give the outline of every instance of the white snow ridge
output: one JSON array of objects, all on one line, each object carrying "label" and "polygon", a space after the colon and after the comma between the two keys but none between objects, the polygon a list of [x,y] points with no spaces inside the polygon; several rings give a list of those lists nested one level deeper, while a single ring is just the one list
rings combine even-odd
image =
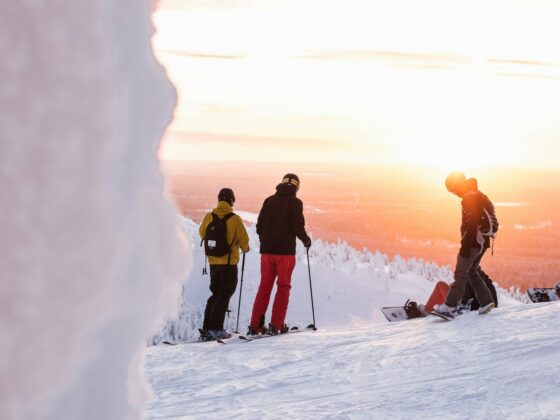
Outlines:
[{"label": "white snow ridge", "polygon": [[173,304],[162,305],[165,290],[178,289],[170,295],[176,298],[185,260],[177,237],[175,211],[163,198],[163,180],[156,154],[163,131],[171,119],[175,100],[174,90],[154,58],[150,44],[151,27],[149,23],[151,0],[75,0],[62,2],[23,0],[0,2],[0,209],[0,250],[0,420],[18,419],[89,420],[138,419],[143,407],[144,383],[139,365],[147,333],[154,328],[154,319],[161,319],[161,308],[175,309]]},{"label": "white snow ridge", "polygon": [[[145,410],[149,419],[186,418],[270,418],[405,419],[437,416],[448,419],[556,419],[560,406],[556,391],[560,384],[559,350],[560,346],[560,303],[524,304],[512,298],[510,292],[498,289],[500,307],[483,317],[472,311],[449,323],[432,317],[393,323],[386,322],[378,310],[381,305],[403,304],[407,297],[423,303],[438,279],[450,280],[448,268],[399,259],[389,262],[386,256],[355,251],[343,243],[329,245],[316,240],[312,247],[311,267],[318,330],[248,342],[233,338],[226,343],[186,343],[175,346],[157,345],[148,348],[145,360],[145,372],[155,395]],[[199,247],[194,247],[195,268],[185,283],[185,299],[180,318],[168,323],[163,336],[156,336],[155,341],[192,339],[195,334],[191,329],[201,325],[200,313],[208,296],[208,278],[199,272],[204,260]],[[312,319],[306,260],[303,249],[299,249],[287,321],[292,325],[306,326]],[[240,331],[244,334],[258,283],[258,238],[250,227],[252,249],[246,261]],[[237,292],[231,300],[230,330],[234,330],[238,297]],[[197,225],[186,219],[184,224],[188,234],[195,238]]]}]

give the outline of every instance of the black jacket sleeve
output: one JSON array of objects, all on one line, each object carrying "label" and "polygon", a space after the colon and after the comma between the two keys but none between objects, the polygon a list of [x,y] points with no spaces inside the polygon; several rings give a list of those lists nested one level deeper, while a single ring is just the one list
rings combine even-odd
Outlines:
[{"label": "black jacket sleeve", "polygon": [[262,207],[259,213],[256,226],[256,231],[258,235],[261,235],[263,231],[264,218],[265,218],[268,211],[268,200],[267,198],[264,202]]},{"label": "black jacket sleeve", "polygon": [[303,204],[301,200],[297,199],[295,201],[293,217],[293,226],[295,235],[300,239],[305,246],[309,246],[311,244],[311,240],[307,233],[305,229],[305,221],[303,213]]}]

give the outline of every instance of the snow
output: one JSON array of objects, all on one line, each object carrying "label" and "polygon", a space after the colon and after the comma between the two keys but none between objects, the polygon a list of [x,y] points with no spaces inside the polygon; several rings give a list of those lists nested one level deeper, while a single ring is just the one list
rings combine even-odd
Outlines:
[{"label": "snow", "polygon": [[258,214],[246,211],[236,211],[238,210],[234,211],[245,221],[253,224],[256,223],[257,223]]},{"label": "snow", "polygon": [[[355,250],[343,242],[328,244],[316,239],[310,251],[317,330],[244,343],[235,336],[224,345],[216,343],[179,343],[195,337],[201,322],[201,312],[208,297],[208,278],[201,275],[202,252],[197,245],[192,248],[195,268],[186,279],[183,304],[179,318],[168,321],[163,332],[152,339],[157,343],[163,339],[177,340],[177,346],[160,345],[147,347],[144,368],[155,397],[144,409],[148,419],[183,418],[381,418],[406,419],[434,415],[450,419],[495,418],[520,418],[537,419],[554,418],[560,408],[560,403],[554,391],[560,384],[560,368],[557,362],[560,327],[560,305],[556,303],[527,305],[514,298],[515,292],[498,288],[500,307],[484,317],[473,311],[449,323],[432,317],[388,324],[379,310],[380,306],[402,305],[408,297],[424,303],[438,280],[451,281],[450,267],[440,267],[417,259],[405,260],[397,256],[391,260],[383,254]],[[292,325],[306,326],[312,320],[305,250],[299,248],[287,321]],[[247,256],[239,330],[244,334],[259,278],[258,237],[250,225],[249,232],[253,250]],[[197,224],[183,218],[184,229],[195,244]],[[231,299],[230,330],[234,329],[238,294]]]},{"label": "snow", "polygon": [[430,318],[391,323],[373,323],[359,327],[322,327],[317,331],[277,337],[246,343],[236,339],[224,345],[209,343],[149,347],[146,355],[145,370],[156,397],[146,408],[148,418],[271,418],[409,419],[435,416],[448,419],[483,419],[487,418],[528,419],[557,419],[560,402],[556,391],[560,385],[558,358],[560,323],[560,303],[529,305],[511,305],[499,308],[484,316],[473,312],[451,322]]},{"label": "snow", "polygon": [[164,128],[170,122],[175,101],[175,91],[154,59],[150,45],[151,26],[148,20],[152,1],[118,0],[55,2],[25,0],[0,3],[0,110],[0,138],[3,146],[0,155],[0,247],[3,251],[0,266],[0,419],[115,419],[138,418],[145,392],[139,364],[147,336],[165,308],[176,313],[178,291],[187,258],[182,252],[177,233],[175,210],[163,197],[163,180],[156,154]]}]

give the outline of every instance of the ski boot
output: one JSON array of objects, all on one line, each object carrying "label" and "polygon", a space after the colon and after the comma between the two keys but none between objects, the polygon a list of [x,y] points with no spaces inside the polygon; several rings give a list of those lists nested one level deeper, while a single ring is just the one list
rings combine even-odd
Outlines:
[{"label": "ski boot", "polygon": [[198,341],[204,342],[208,341],[212,341],[216,339],[214,335],[213,337],[212,330],[199,329],[200,337],[199,335]]},{"label": "ski boot", "polygon": [[444,303],[438,305],[434,305],[434,312],[447,317],[454,318],[462,313],[457,307],[453,307],[449,306]]},{"label": "ski boot", "polygon": [[279,328],[277,328],[271,324],[269,324],[269,333],[270,335],[274,335],[283,334],[289,331],[289,327],[285,323]]},{"label": "ski boot", "polygon": [[264,326],[256,327],[249,326],[248,329],[247,335],[259,335],[268,334],[269,332],[269,330],[265,327]]},{"label": "ski boot", "polygon": [[215,340],[219,340],[228,339],[232,337],[232,334],[223,329],[219,330],[211,330],[208,332],[210,336],[214,337]]}]

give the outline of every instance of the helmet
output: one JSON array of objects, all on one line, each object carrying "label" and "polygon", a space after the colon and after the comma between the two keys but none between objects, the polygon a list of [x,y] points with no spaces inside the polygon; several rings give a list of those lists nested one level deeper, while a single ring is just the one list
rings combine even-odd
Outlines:
[{"label": "helmet", "polygon": [[465,182],[466,179],[464,173],[461,171],[454,171],[448,175],[445,181],[445,184],[448,191],[453,192],[457,191],[457,187],[461,184]]},{"label": "helmet", "polygon": [[228,202],[232,207],[235,201],[235,196],[233,190],[229,188],[222,188],[219,192],[218,196],[218,200],[220,201],[224,201]]}]

